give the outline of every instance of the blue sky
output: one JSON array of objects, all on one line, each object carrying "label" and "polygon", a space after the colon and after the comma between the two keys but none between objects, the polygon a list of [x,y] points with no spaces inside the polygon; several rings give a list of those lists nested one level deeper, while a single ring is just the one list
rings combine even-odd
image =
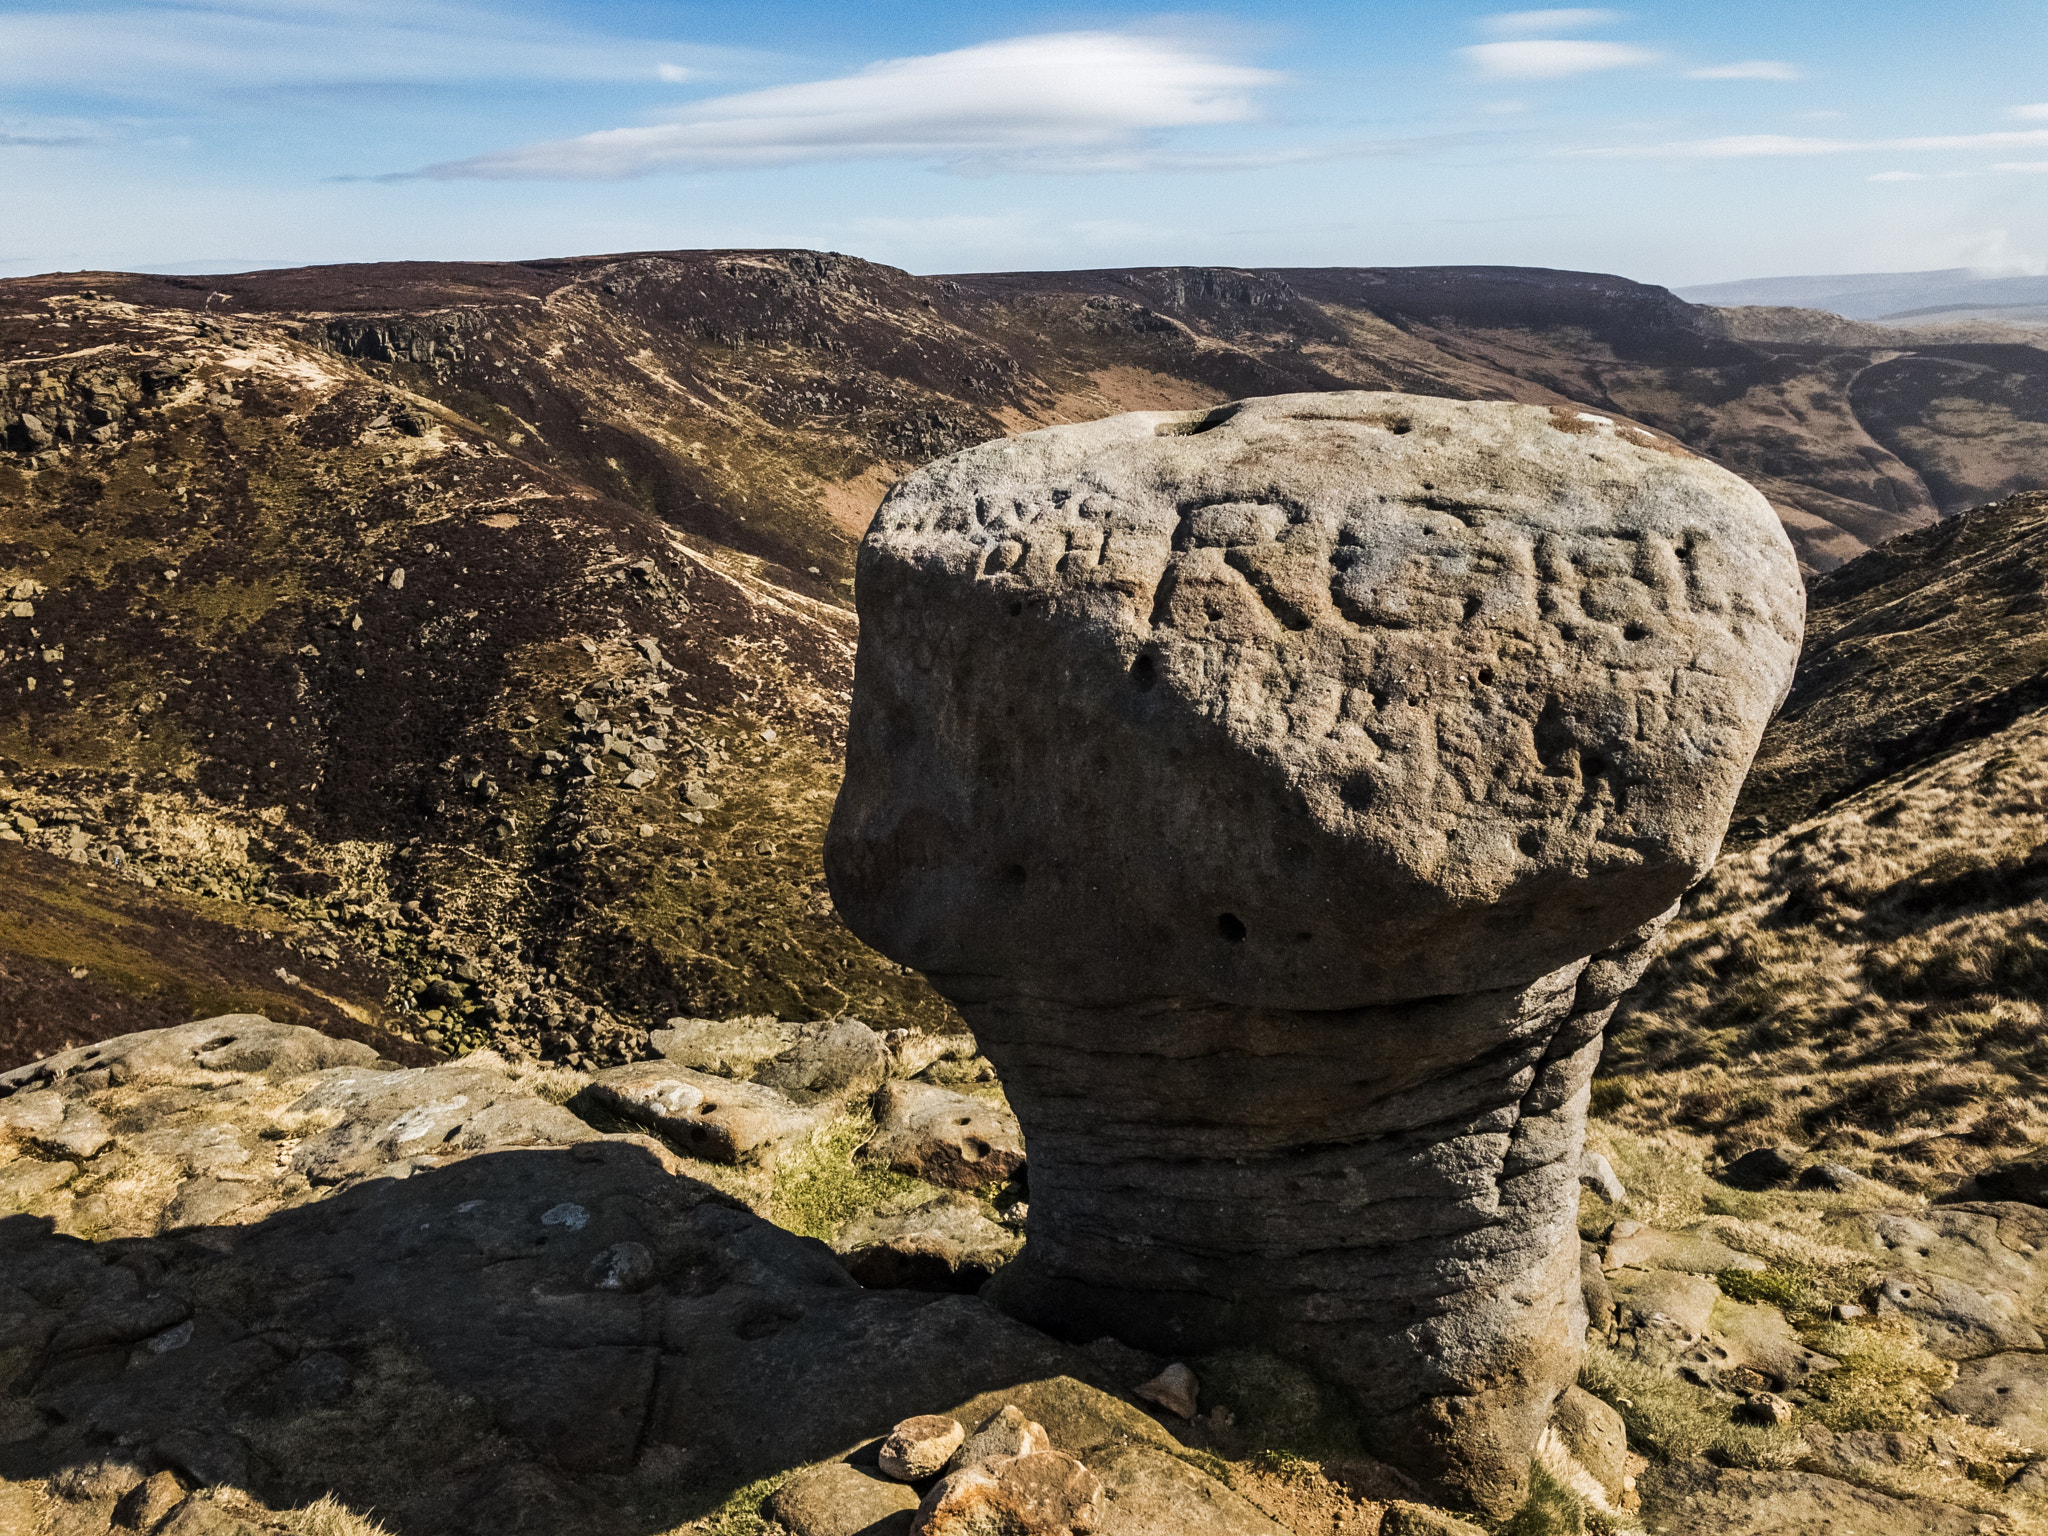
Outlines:
[{"label": "blue sky", "polygon": [[675,247],[791,245],[841,250],[925,272],[1181,263],[1252,265],[1500,263],[1597,269],[1675,285],[1771,274],[1973,266],[1991,272],[2048,272],[2048,3],[1997,0],[1729,3],[1530,10],[1420,3],[1246,3],[1195,9],[981,3],[464,3],[460,0],[190,0],[186,3],[0,1],[0,275],[91,267],[198,271],[331,261],[512,258]]}]

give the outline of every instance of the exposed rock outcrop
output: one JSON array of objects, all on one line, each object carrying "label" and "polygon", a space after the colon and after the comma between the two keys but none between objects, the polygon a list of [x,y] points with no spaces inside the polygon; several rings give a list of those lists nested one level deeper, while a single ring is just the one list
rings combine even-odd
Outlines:
[{"label": "exposed rock outcrop", "polygon": [[[0,1388],[0,1529],[15,1530],[7,1490],[51,1477],[69,1531],[103,1531],[119,1500],[121,1528],[151,1529],[189,1503],[174,1530],[274,1529],[254,1515],[240,1525],[202,1524],[215,1510],[192,1490],[218,1484],[280,1507],[331,1494],[402,1533],[527,1530],[552,1536],[619,1536],[675,1528],[750,1480],[838,1453],[909,1414],[1022,1382],[1093,1372],[1087,1358],[967,1297],[861,1290],[824,1246],[749,1215],[650,1135],[601,1133],[549,1099],[568,1075],[515,1068],[488,1051],[426,1070],[404,1070],[361,1045],[244,1014],[109,1040],[0,1074],[0,1309],[9,1330]],[[103,1126],[92,1154],[55,1150],[72,1123]]]},{"label": "exposed rock outcrop", "polygon": [[963,1010],[999,1070],[1031,1146],[1031,1241],[995,1282],[1002,1305],[1046,1327],[1180,1355],[1253,1340],[1338,1379],[1374,1419],[1382,1448],[1484,1509],[1512,1509],[1553,1402],[1575,1373],[1583,1326],[1573,1214],[1588,1082],[1606,1019],[1671,904],[1710,864],[1763,725],[1790,682],[1803,604],[1791,548],[1761,495],[1663,438],[1589,413],[1378,394],[1274,397],[1193,415],[1136,414],[987,445],[932,466],[898,485],[868,533],[859,568],[862,627],[846,780],[825,846],[834,900],[859,937],[927,974]]}]

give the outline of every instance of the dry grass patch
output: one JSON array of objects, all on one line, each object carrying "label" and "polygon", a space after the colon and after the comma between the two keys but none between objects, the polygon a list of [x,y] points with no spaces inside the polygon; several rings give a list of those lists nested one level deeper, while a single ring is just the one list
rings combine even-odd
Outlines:
[{"label": "dry grass patch", "polygon": [[1674,1127],[1706,1137],[1717,1160],[1763,1145],[1799,1145],[1910,1190],[1938,1192],[2048,1141],[2048,1106],[2040,1094],[2048,1053],[2048,714],[2037,712],[1932,764],[1871,788],[1788,832],[1730,854],[1692,894],[1667,933],[1659,958],[1618,1012],[1595,1095],[1596,1112],[1643,1135]]}]

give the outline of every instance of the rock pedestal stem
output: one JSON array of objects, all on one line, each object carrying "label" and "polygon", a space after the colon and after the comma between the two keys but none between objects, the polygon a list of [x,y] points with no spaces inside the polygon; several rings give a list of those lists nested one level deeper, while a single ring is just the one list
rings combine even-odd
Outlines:
[{"label": "rock pedestal stem", "polygon": [[1365,393],[1259,399],[1198,414],[1138,414],[982,446],[913,474],[884,502],[859,557],[861,636],[845,782],[825,850],[834,897],[855,932],[953,997],[1001,1071],[1030,1148],[1032,1217],[1025,1251],[993,1284],[1000,1305],[1068,1337],[1105,1334],[1177,1357],[1245,1344],[1283,1353],[1349,1391],[1387,1453],[1478,1507],[1503,1512],[1521,1499],[1535,1442],[1582,1349],[1574,1212],[1587,1090],[1605,1022],[1671,904],[1710,864],[1763,725],[1789,683],[1804,608],[1795,560],[1770,506],[1748,485],[1654,434],[1586,412]]}]

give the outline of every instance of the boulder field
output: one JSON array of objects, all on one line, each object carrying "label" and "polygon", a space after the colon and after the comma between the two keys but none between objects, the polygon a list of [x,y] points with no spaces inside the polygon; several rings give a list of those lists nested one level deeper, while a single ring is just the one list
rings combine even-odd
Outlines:
[{"label": "boulder field", "polygon": [[961,1009],[1002,1078],[1032,1151],[1029,1240],[989,1293],[1016,1316],[1078,1340],[1106,1333],[1168,1355],[1259,1345],[1337,1382],[1375,1424],[1375,1446],[1441,1491],[1499,1516],[1523,1503],[1536,1441],[1578,1371],[1584,1333],[1573,1217],[1587,1096],[1605,1022],[1675,902],[1710,867],[1765,724],[1791,684],[1804,610],[1797,561],[1770,504],[1742,480],[1653,432],[1584,411],[1361,392],[1270,397],[1193,413],[1138,413],[986,444],[925,467],[889,494],[861,549],[856,596],[862,620],[845,780],[825,843],[833,900],[858,937],[923,973]]}]

